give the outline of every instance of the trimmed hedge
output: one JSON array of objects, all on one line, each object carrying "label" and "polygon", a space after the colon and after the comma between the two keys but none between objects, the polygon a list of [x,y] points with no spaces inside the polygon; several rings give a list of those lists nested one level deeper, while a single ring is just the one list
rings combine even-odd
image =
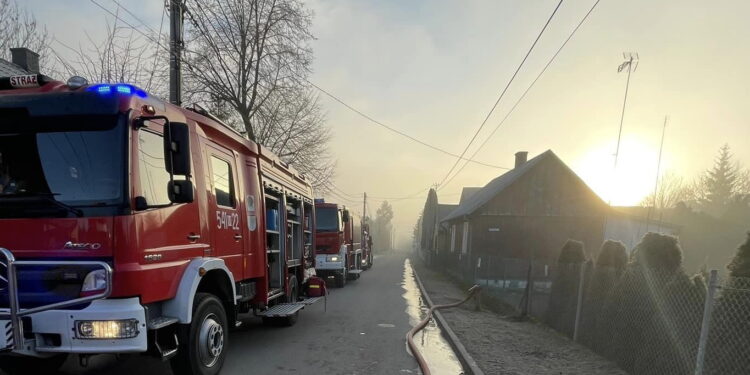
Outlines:
[{"label": "trimmed hedge", "polygon": [[603,243],[596,261],[596,267],[611,267],[617,269],[623,269],[628,261],[627,251],[625,245],[619,241],[607,240]]},{"label": "trimmed hedge", "polygon": [[600,317],[604,306],[604,302],[622,274],[627,264],[628,258],[626,247],[621,241],[606,240],[603,244],[596,260],[595,265],[586,281],[586,290],[584,300],[580,336],[581,342],[592,347],[605,343],[611,338],[597,334],[605,330],[608,322],[601,321]]},{"label": "trimmed hedge", "polygon": [[737,252],[730,264],[727,267],[732,277],[750,277],[750,233],[749,231],[746,241],[738,247]]},{"label": "trimmed hedge", "polygon": [[682,251],[676,237],[659,233],[649,232],[643,238],[639,244],[634,248],[633,255],[633,261],[638,264],[650,269],[657,269],[669,272],[676,272],[680,271],[682,264]]},{"label": "trimmed hedge", "polygon": [[569,239],[564,245],[559,255],[556,273],[554,278],[550,295],[548,308],[545,318],[546,323],[552,327],[572,337],[574,328],[578,292],[581,270],[586,260],[584,246],[583,242]]}]

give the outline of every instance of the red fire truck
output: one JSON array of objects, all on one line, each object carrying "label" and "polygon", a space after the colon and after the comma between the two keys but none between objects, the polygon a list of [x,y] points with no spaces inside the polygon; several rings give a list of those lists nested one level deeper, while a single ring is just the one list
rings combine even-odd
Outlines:
[{"label": "red fire truck", "polygon": [[369,270],[373,265],[373,252],[372,248],[373,246],[372,235],[370,231],[369,223],[362,223],[361,228],[361,245],[363,253],[362,260],[362,266],[363,270]]},{"label": "red fire truck", "polygon": [[87,85],[82,79],[72,79],[66,84],[41,75],[0,78],[0,322],[7,330],[0,337],[0,367],[11,372],[20,368],[28,374],[46,373],[61,364],[67,354],[77,353],[83,365],[91,354],[141,352],[169,359],[176,374],[217,374],[227,354],[229,328],[239,324],[239,314],[253,313],[270,323],[294,324],[300,310],[318,299],[305,299],[302,290],[314,271],[314,206],[310,182],[268,150],[246,139],[201,109],[188,110],[164,102],[133,86],[124,84]]},{"label": "red fire truck", "polygon": [[326,203],[321,199],[317,199],[315,204],[316,210],[316,269],[317,275],[325,278],[333,277],[337,287],[344,287],[347,281],[358,279],[362,271],[362,250],[359,243],[354,241],[354,228],[353,221],[348,210],[344,206],[333,203]]}]

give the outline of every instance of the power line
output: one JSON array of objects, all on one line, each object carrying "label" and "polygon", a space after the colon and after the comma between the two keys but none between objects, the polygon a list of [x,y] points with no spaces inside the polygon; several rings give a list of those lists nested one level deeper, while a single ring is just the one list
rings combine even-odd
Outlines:
[{"label": "power line", "polygon": [[[403,196],[396,197],[390,196],[373,196],[368,194],[368,199],[372,200],[383,201],[396,201],[408,199],[412,199],[418,195],[428,190],[429,189],[422,189],[414,193]],[[362,198],[359,194],[352,194],[345,191],[338,187],[333,183],[329,183],[332,192],[339,196],[342,196],[347,199],[358,199]]]},{"label": "power line", "polygon": [[[499,169],[510,170],[511,168],[495,165],[474,160],[469,160],[461,156],[418,139],[412,136],[387,125],[377,120],[348,104],[341,99],[312,82],[306,78],[300,77],[306,82],[327,96],[338,102],[342,105],[373,123],[382,127],[390,131],[434,150],[453,157],[466,160],[470,162],[485,166]],[[171,54],[168,48],[161,44],[161,40],[155,40],[150,36],[144,33],[115,13],[106,8],[94,0],[89,0],[94,4],[129,27],[167,51]],[[139,22],[151,30],[151,28],[146,25],[130,11],[116,0],[112,0],[116,5],[135,18]],[[193,15],[189,12],[187,12],[189,16]],[[159,34],[161,36],[161,27]]]},{"label": "power line", "polygon": [[173,55],[169,48],[161,44],[160,41],[156,40],[152,37],[137,28],[130,23],[125,20],[117,14],[105,7],[100,4],[95,0],[90,0],[92,3],[101,9],[129,27],[134,31],[138,33],[152,42],[153,42],[159,47],[163,49],[172,55]]},{"label": "power line", "polygon": [[122,9],[128,14],[132,17],[151,32],[155,34],[156,34],[156,31],[149,26],[139,18],[139,17],[124,6],[117,0],[112,0],[118,7]]},{"label": "power line", "polygon": [[341,99],[305,78],[300,76],[300,78],[330,98],[367,120],[392,132],[424,146],[447,155],[485,166],[500,169],[510,170],[511,168],[504,167],[464,158],[463,155],[459,155],[446,150],[428,143],[401,131],[387,125],[382,122],[377,120],[348,104]]},{"label": "power line", "polygon": [[524,57],[491,109],[464,149],[460,156],[453,165],[438,185],[440,187],[450,175],[473,143],[479,134],[501,100],[516,77],[518,73],[523,66],[539,40],[545,31],[564,0],[560,0],[538,35]]},{"label": "power line", "polygon": [[[473,159],[493,136],[501,126],[513,112],[519,104],[526,96],[549,67],[587,19],[599,3],[602,0],[597,0],[573,30],[533,81],[515,103],[503,119],[498,124],[478,148],[477,148],[469,159]],[[447,181],[445,182],[443,186],[447,186],[467,165],[469,163],[464,163],[462,167]]]}]

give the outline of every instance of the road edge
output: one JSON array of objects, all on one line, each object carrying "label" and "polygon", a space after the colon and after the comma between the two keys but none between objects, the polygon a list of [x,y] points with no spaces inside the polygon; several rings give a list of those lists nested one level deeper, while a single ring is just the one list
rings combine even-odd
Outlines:
[{"label": "road edge", "polygon": [[[447,337],[448,341],[458,355],[459,360],[462,364],[465,370],[469,371],[469,375],[484,375],[484,373],[473,358],[468,352],[457,336],[450,327],[440,312],[437,309],[433,314],[435,319]],[[416,281],[422,295],[427,303],[428,307],[431,308],[433,304],[420,278],[416,269],[412,266],[412,270]]]}]

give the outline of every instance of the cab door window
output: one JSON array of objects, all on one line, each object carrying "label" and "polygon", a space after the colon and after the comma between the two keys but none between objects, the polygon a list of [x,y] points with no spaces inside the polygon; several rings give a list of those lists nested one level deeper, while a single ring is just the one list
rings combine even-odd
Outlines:
[{"label": "cab door window", "polygon": [[170,180],[170,176],[165,167],[163,144],[163,136],[147,131],[143,130],[138,132],[139,144],[138,158],[139,168],[139,175],[141,195],[144,197],[149,205],[162,205],[170,203],[168,192],[168,184]]},{"label": "cab door window", "polygon": [[233,177],[231,167],[229,163],[213,155],[211,159],[212,179],[212,183],[214,187],[214,192],[217,206],[221,206],[235,208],[235,194]]}]

